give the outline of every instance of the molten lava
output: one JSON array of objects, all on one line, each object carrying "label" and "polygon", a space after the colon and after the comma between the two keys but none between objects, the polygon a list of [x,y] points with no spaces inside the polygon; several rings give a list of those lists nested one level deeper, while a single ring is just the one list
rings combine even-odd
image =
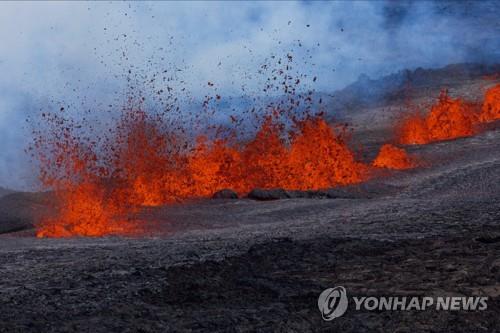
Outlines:
[{"label": "molten lava", "polygon": [[481,113],[479,118],[481,122],[489,122],[494,121],[500,119],[500,84],[497,85],[489,89],[485,94],[484,100]]},{"label": "molten lava", "polygon": [[368,166],[356,161],[354,154],[348,147],[347,138],[343,130],[329,125],[321,117],[310,117],[297,122],[292,130],[284,131],[284,126],[267,118],[256,133],[253,139],[242,142],[230,139],[209,139],[202,135],[191,144],[174,131],[167,130],[160,119],[154,118],[141,111],[128,111],[117,126],[109,132],[113,135],[99,147],[92,141],[81,140],[68,124],[56,118],[52,119],[53,130],[38,137],[37,144],[40,155],[42,183],[55,191],[59,204],[56,215],[45,219],[38,225],[37,237],[99,236],[111,234],[132,235],[141,232],[143,226],[132,218],[142,206],[154,206],[181,201],[191,198],[208,197],[219,190],[230,187],[242,195],[254,188],[318,189],[361,182],[367,177]]},{"label": "molten lava", "polygon": [[[221,189],[230,188],[243,195],[255,188],[281,188],[293,190],[319,189],[362,182],[369,177],[370,166],[357,161],[354,154],[349,148],[345,129],[329,125],[321,116],[307,116],[300,120],[281,119],[279,113],[273,112],[261,122],[260,127],[250,139],[238,140],[236,135],[215,136],[201,135],[190,141],[185,129],[172,130],[160,116],[152,116],[140,110],[125,110],[119,121],[98,140],[93,136],[84,136],[80,130],[82,125],[61,115],[43,114],[48,128],[35,134],[34,145],[40,165],[40,179],[45,188],[53,190],[58,203],[54,215],[46,217],[37,225],[37,237],[101,236],[113,234],[132,235],[144,232],[145,227],[134,217],[143,206],[155,206],[198,198],[209,197]],[[444,91],[428,114],[416,113],[403,120],[399,127],[399,144],[419,144],[474,135],[478,123],[500,119],[500,84],[486,91],[482,112],[477,112],[474,106],[458,98],[453,100]],[[418,162],[403,149],[390,144],[385,144],[371,166],[401,170],[416,167]]]},{"label": "molten lava", "polygon": [[478,115],[473,105],[459,98],[455,99],[449,97],[446,91],[442,91],[440,95],[438,103],[433,106],[428,114],[415,113],[404,119],[398,127],[399,137],[399,143],[406,144],[421,144],[470,136],[476,133],[475,127],[478,121]]},{"label": "molten lava", "polygon": [[413,157],[409,156],[407,152],[403,149],[395,146],[391,144],[384,144],[381,148],[378,155],[372,164],[376,167],[392,169],[401,170],[413,168],[417,166],[416,159]]},{"label": "molten lava", "polygon": [[100,186],[96,183],[78,183],[70,187],[62,193],[56,193],[61,205],[59,209],[56,217],[48,218],[42,221],[37,230],[37,237],[59,237],[82,236],[100,236],[110,234],[130,235],[137,234],[140,230],[139,226],[132,223],[125,218],[120,219],[120,214],[124,214],[123,206],[117,205],[118,201],[116,199],[108,198],[105,187]]}]

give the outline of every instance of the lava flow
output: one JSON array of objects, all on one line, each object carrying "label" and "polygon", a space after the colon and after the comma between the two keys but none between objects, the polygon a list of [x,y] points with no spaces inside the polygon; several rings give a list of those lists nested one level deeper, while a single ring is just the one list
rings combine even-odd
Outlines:
[{"label": "lava flow", "polygon": [[318,189],[361,182],[367,177],[368,166],[357,161],[353,152],[349,149],[344,129],[330,126],[322,117],[309,117],[297,122],[292,130],[285,131],[283,126],[270,118],[265,119],[253,138],[243,142],[233,139],[210,139],[201,135],[192,144],[177,132],[167,130],[161,119],[154,118],[142,111],[127,111],[117,126],[109,131],[112,135],[99,146],[94,140],[80,138],[73,129],[82,127],[59,117],[48,118],[52,130],[40,134],[35,140],[41,166],[41,181],[48,188],[53,189],[58,200],[57,214],[38,223],[37,237],[99,236],[114,234],[126,235],[140,233],[143,226],[132,217],[143,206],[155,206],[195,198],[208,197],[219,190],[230,187],[242,195],[254,188]]},{"label": "lava flow", "polygon": [[421,113],[414,113],[403,120],[398,129],[399,143],[404,144],[423,144],[438,141],[447,140],[474,135],[477,131],[475,126],[478,122],[478,115],[473,104],[467,102],[460,98],[454,99],[448,96],[447,91],[442,91],[437,104],[433,105],[429,113],[425,115]]}]

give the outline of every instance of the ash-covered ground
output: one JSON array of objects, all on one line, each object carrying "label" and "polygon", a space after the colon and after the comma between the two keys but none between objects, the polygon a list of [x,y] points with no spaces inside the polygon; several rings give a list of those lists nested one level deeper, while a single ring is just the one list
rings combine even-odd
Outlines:
[{"label": "ash-covered ground", "polygon": [[[368,183],[307,198],[292,198],[268,201],[216,199],[143,211],[144,220],[154,221],[156,233],[147,238],[53,239],[37,239],[29,227],[30,211],[40,208],[39,194],[6,194],[2,199],[2,229],[5,233],[0,236],[0,332],[129,332],[204,331],[244,332],[248,331],[437,332],[499,332],[500,325],[500,125],[494,123],[489,130],[473,137],[407,148],[410,152],[418,155],[428,165],[410,171],[388,172]],[[344,315],[329,322],[323,321],[317,305],[318,297],[323,290],[335,286],[344,286],[349,296],[488,296],[487,311],[355,311],[352,303]],[[358,133],[368,147],[386,139],[389,120],[378,128],[368,127],[371,118],[367,116],[358,122]],[[388,112],[382,108],[372,112]]]}]

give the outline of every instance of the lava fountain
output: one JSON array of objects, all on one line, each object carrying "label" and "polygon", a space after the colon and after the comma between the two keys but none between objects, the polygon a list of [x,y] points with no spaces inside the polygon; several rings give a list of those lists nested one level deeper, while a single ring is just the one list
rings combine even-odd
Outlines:
[{"label": "lava fountain", "polygon": [[403,119],[397,128],[399,144],[424,144],[437,141],[447,140],[470,136],[477,134],[476,125],[478,121],[478,114],[474,105],[459,98],[454,99],[448,96],[447,91],[442,91],[440,95],[437,103],[433,105],[429,113],[425,114],[417,112],[410,115]]},{"label": "lava fountain", "polygon": [[402,148],[397,147],[391,144],[384,144],[381,148],[376,158],[372,163],[375,167],[391,169],[400,170],[410,169],[416,167],[418,163],[415,157],[411,156]]},{"label": "lava fountain", "polygon": [[356,160],[354,152],[350,150],[345,129],[338,126],[330,126],[321,116],[312,116],[296,121],[292,129],[285,130],[285,126],[271,117],[266,117],[252,139],[240,140],[231,137],[210,139],[202,135],[191,141],[183,137],[179,131],[169,130],[161,118],[152,116],[141,110],[126,110],[117,125],[106,132],[112,134],[104,138],[100,144],[90,138],[82,138],[75,129],[82,126],[75,121],[71,121],[59,116],[47,117],[50,130],[38,133],[35,140],[35,146],[40,164],[40,179],[45,188],[54,190],[58,204],[55,216],[44,218],[37,226],[37,237],[101,236],[111,234],[128,235],[141,234],[144,226],[133,217],[144,206],[156,206],[198,198],[210,197],[214,192],[226,188],[231,188],[243,195],[254,188],[273,188],[278,187],[294,190],[317,189],[361,182],[368,177],[368,166]]},{"label": "lava fountain", "polygon": [[480,122],[489,122],[497,120],[500,120],[500,83],[491,88],[486,91],[480,116]]}]

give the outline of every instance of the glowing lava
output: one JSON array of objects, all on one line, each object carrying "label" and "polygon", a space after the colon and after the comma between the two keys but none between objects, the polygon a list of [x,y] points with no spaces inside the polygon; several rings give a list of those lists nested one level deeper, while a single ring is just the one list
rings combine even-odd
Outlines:
[{"label": "glowing lava", "polygon": [[480,122],[489,122],[494,121],[500,119],[500,84],[497,85],[489,89],[485,94],[484,100],[480,117]]},{"label": "glowing lava", "polygon": [[[292,190],[320,189],[362,182],[369,177],[370,166],[356,160],[344,128],[329,125],[321,116],[307,116],[301,120],[293,120],[291,127],[274,114],[264,119],[252,138],[240,141],[233,135],[211,138],[202,135],[193,140],[186,137],[184,129],[171,130],[162,117],[152,116],[141,110],[125,110],[120,120],[104,134],[99,142],[78,132],[82,125],[59,115],[45,115],[47,128],[35,137],[34,145],[40,165],[40,179],[45,188],[53,190],[58,203],[55,214],[44,218],[37,226],[37,237],[103,236],[112,234],[135,235],[144,232],[144,226],[134,216],[144,206],[155,206],[184,201],[193,198],[205,198],[222,189],[230,188],[243,195],[255,188],[282,188]],[[459,98],[453,100],[444,91],[428,114],[416,113],[406,118],[399,126],[399,144],[420,144],[475,135],[477,123],[500,119],[500,84],[486,91],[482,112],[478,113],[473,105]],[[390,144],[385,144],[371,166],[401,170],[417,167],[418,162],[403,149]]]},{"label": "glowing lava", "polygon": [[409,156],[407,152],[403,149],[395,146],[391,144],[384,144],[381,148],[378,155],[372,164],[376,167],[392,169],[401,170],[413,168],[417,166],[416,159],[413,157]]},{"label": "glowing lava", "polygon": [[54,190],[59,203],[56,215],[45,219],[38,224],[37,237],[101,236],[110,234],[131,235],[139,233],[144,227],[132,217],[143,206],[155,206],[193,198],[208,197],[218,190],[231,188],[243,195],[254,188],[318,189],[361,182],[367,177],[368,166],[356,161],[354,154],[348,147],[347,138],[343,130],[329,125],[321,117],[309,117],[296,123],[293,129],[288,131],[283,130],[284,126],[267,118],[251,140],[244,142],[228,139],[209,139],[203,136],[198,137],[193,144],[181,139],[181,134],[166,130],[161,119],[153,118],[142,111],[127,111],[117,127],[108,132],[115,133],[99,147],[90,140],[82,140],[72,129],[76,125],[57,118],[51,118],[52,131],[41,134],[36,141],[41,165],[41,179],[44,185]]},{"label": "glowing lava", "polygon": [[425,115],[418,113],[411,115],[402,121],[399,127],[399,143],[406,144],[423,144],[436,141],[447,140],[474,135],[476,132],[475,126],[478,121],[478,116],[473,105],[460,98],[454,99],[448,96],[447,91],[442,91],[437,104],[433,105],[429,113]]}]

